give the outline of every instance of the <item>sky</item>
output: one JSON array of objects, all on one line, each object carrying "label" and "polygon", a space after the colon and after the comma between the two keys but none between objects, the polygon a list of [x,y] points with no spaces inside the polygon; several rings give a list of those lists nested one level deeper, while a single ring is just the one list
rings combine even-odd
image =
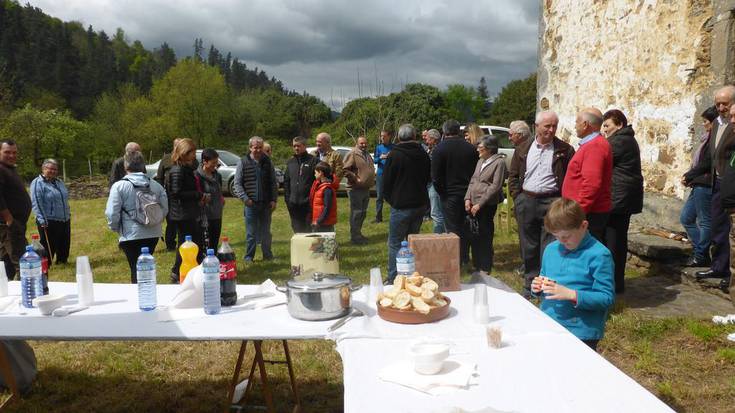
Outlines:
[{"label": "sky", "polygon": [[257,67],[282,81],[288,89],[317,96],[334,109],[339,111],[345,102],[355,98],[398,92],[407,83],[422,82],[444,89],[447,85],[459,83],[475,87],[484,75],[491,95],[497,94],[508,81],[525,77],[536,70],[539,0],[379,0],[357,1],[322,0],[177,0],[29,0],[30,4],[63,21],[75,20],[112,35],[121,27],[130,41],[140,40],[149,51],[167,42],[180,58],[193,54],[194,38],[202,38],[207,51],[211,43],[225,55],[228,51],[252,68]]}]

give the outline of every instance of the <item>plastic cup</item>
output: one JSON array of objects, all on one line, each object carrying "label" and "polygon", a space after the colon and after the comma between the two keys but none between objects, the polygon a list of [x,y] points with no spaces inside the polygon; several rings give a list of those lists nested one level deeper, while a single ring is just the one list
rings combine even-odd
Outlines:
[{"label": "plastic cup", "polygon": [[78,256],[76,259],[76,274],[86,275],[91,274],[92,274],[91,269],[91,268],[88,256]]},{"label": "plastic cup", "polygon": [[484,284],[475,284],[474,291],[474,320],[478,323],[485,324],[490,321],[489,312],[488,298],[487,293],[487,286]]},{"label": "plastic cup", "polygon": [[368,304],[375,307],[378,295],[383,292],[383,285],[381,271],[379,267],[375,267],[370,269],[370,281],[368,299]]}]

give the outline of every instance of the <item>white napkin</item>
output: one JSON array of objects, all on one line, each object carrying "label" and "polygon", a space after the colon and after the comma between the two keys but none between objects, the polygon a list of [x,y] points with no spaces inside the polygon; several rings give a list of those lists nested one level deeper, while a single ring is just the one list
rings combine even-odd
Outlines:
[{"label": "white napkin", "polygon": [[270,278],[257,287],[256,294],[269,293],[273,293],[273,295],[269,297],[251,300],[246,301],[241,308],[259,310],[287,303],[287,296],[276,289],[276,285]]},{"label": "white napkin", "polygon": [[168,307],[174,309],[186,309],[203,308],[203,279],[202,266],[200,265],[191,269],[185,278],[184,283],[180,285],[180,290],[174,297],[169,304]]},{"label": "white napkin", "polygon": [[471,379],[475,373],[476,367],[475,363],[464,362],[450,358],[445,361],[444,366],[438,374],[432,375],[423,375],[415,372],[413,361],[409,360],[403,360],[387,366],[380,370],[378,375],[381,380],[394,383],[408,387],[434,396],[446,394],[462,389],[467,389],[470,384]]},{"label": "white napkin", "polygon": [[[200,292],[196,286],[201,283],[201,271],[194,272],[196,268],[190,271],[185,281],[184,286],[191,279],[190,287],[182,289],[172,300],[171,304],[156,309],[157,322],[164,322],[177,321],[195,318],[201,318],[207,316],[203,311],[203,288]],[[257,294],[273,292],[273,296],[262,298],[247,299],[247,296],[239,299],[235,305],[230,307],[224,307],[222,313],[225,314],[236,308],[239,309],[258,310],[286,303],[286,295],[277,291],[275,283],[268,278],[256,290]],[[191,296],[194,294],[200,294],[198,299]],[[198,302],[200,304],[195,307],[188,307]]]},{"label": "white napkin", "polygon": [[728,341],[729,340],[735,342],[735,333],[732,333],[727,336]]},{"label": "white napkin", "polygon": [[20,296],[6,296],[4,297],[0,297],[0,313],[12,313],[17,312],[17,307],[19,306]]},{"label": "white napkin", "polygon": [[714,315],[712,319],[713,323],[718,324],[735,324],[735,314],[729,314],[725,316]]}]

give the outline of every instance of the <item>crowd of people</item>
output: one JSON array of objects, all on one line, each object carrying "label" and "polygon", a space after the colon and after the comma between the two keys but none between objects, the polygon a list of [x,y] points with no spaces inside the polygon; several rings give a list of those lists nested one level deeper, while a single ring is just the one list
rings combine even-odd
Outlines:
[{"label": "crowd of people", "polygon": [[[643,211],[643,183],[640,152],[633,128],[622,111],[591,108],[580,109],[574,124],[579,143],[576,149],[556,136],[559,118],[552,110],[537,113],[533,129],[522,120],[510,123],[509,139],[515,149],[508,169],[496,135],[486,135],[480,127],[470,123],[463,130],[456,120],[447,120],[440,129],[425,129],[420,136],[411,124],[400,125],[395,141],[391,130],[383,130],[372,154],[366,136],[357,137],[354,148],[344,157],[333,148],[329,133],[316,134],[316,151],[307,153],[308,138],[299,136],[292,139],[293,156],[287,161],[284,176],[284,198],[293,232],[334,232],[337,221],[337,193],[344,178],[349,199],[350,242],[359,246],[369,242],[362,230],[368,214],[371,189],[376,188],[374,225],[383,222],[383,202],[390,204],[387,283],[397,276],[395,258],[402,241],[421,230],[422,222],[431,219],[434,233],[455,233],[460,239],[459,260],[469,271],[488,275],[493,269],[494,218],[499,204],[505,200],[504,184],[513,203],[518,230],[524,297],[569,301],[570,307],[541,305],[563,324],[580,312],[591,320],[578,334],[593,347],[602,335],[605,313],[617,294],[624,292],[628,229],[632,215]],[[130,266],[131,282],[136,283],[135,262],[142,246],[153,252],[162,236],[168,249],[178,252],[169,278],[178,283],[181,258],[178,249],[188,235],[199,247],[199,261],[208,247],[216,249],[221,231],[224,202],[217,150],[205,148],[197,161],[197,147],[191,139],[175,139],[170,154],[164,155],[155,178],[148,179],[139,143],[127,143],[124,156],[114,162],[110,174],[110,192],[105,212],[109,227],[119,235],[119,245]],[[704,131],[681,183],[692,188],[680,217],[694,248],[688,265],[711,267],[696,274],[698,278],[722,278],[723,289],[729,287],[731,260],[735,198],[735,131],[735,86],[728,86],[716,91],[714,106],[701,113]],[[0,229],[0,246],[9,278],[14,278],[25,243],[26,223],[33,209],[42,242],[58,264],[68,261],[71,217],[66,187],[58,177],[58,162],[46,159],[28,194],[15,169],[18,149],[14,141],[4,140],[0,152],[0,215],[4,224]],[[246,234],[245,263],[253,262],[259,244],[263,260],[273,260],[271,222],[279,197],[271,147],[259,136],[249,139],[249,151],[237,164],[232,192],[243,204]]]}]

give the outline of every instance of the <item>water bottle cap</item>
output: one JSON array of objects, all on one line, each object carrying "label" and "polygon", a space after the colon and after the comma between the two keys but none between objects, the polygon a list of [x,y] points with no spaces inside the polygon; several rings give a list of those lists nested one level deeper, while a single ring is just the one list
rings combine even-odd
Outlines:
[{"label": "water bottle cap", "polygon": [[207,256],[214,256],[214,249],[207,249]]},{"label": "water bottle cap", "polygon": [[229,242],[229,237],[222,237],[222,242]]},{"label": "water bottle cap", "polygon": [[141,254],[148,254],[149,252],[149,247],[142,247],[141,250]]},{"label": "water bottle cap", "polygon": [[34,249],[32,245],[28,245],[27,247],[26,245],[26,252],[33,252],[34,250]]},{"label": "water bottle cap", "polygon": [[401,244],[402,247],[406,247],[408,246],[408,242],[406,241],[402,241]]},{"label": "water bottle cap", "polygon": [[40,238],[39,234],[32,234],[32,238],[33,240],[40,239]]},{"label": "water bottle cap", "polygon": [[192,236],[190,235],[185,235],[185,241],[191,242],[192,240]]}]

